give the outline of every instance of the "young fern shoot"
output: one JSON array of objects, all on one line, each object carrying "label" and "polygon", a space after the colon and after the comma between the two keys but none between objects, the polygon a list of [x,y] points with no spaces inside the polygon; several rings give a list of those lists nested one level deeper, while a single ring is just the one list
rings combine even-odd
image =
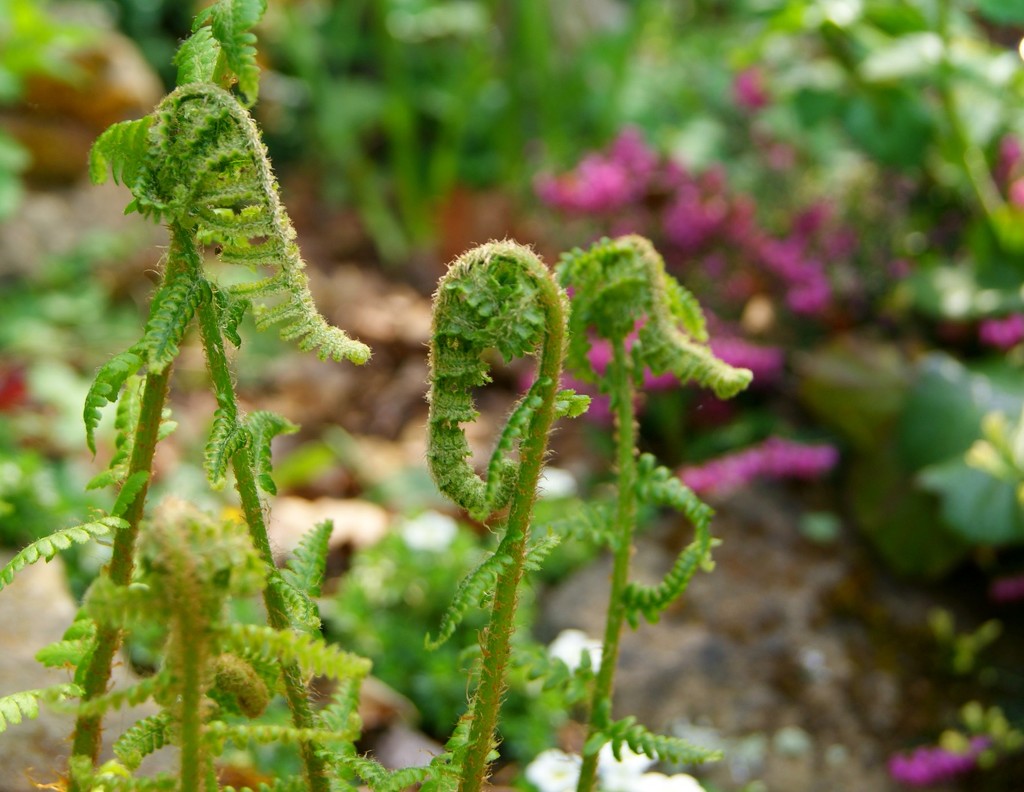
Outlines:
[{"label": "young fern shoot", "polygon": [[[244,417],[238,409],[224,338],[239,346],[238,326],[251,308],[258,330],[277,325],[283,338],[326,359],[367,362],[370,349],[327,323],[314,306],[292,225],[278,197],[278,187],[257,128],[247,109],[256,99],[259,72],[251,29],[265,12],[266,0],[219,0],[202,11],[177,54],[178,85],[147,118],[112,125],[96,142],[91,153],[90,174],[99,183],[110,173],[133,193],[127,211],[136,211],[167,226],[171,235],[161,284],[154,294],[142,339],[101,367],[87,396],[84,415],[88,444],[95,454],[95,433],[103,406],[117,401],[117,450],[108,470],[95,479],[92,486],[116,486],[120,492],[111,513],[45,538],[19,554],[0,575],[0,587],[22,566],[103,534],[113,536],[112,558],[99,584],[124,594],[134,579],[137,540],[143,520],[155,446],[171,428],[164,410],[173,362],[194,319],[198,324],[218,408],[206,454],[207,474],[213,487],[221,487],[231,467],[252,542],[266,570],[263,592],[271,631],[308,630],[319,621],[308,594],[274,568],[258,489],[274,492],[269,469],[271,439],[296,428],[283,417],[260,411]],[[86,788],[75,780],[90,775],[100,753],[102,719],[112,663],[126,625],[124,619],[96,619],[75,660],[74,691],[39,692],[6,708],[0,698],[0,714],[30,714],[34,701],[81,695],[71,754],[72,790]],[[330,783],[300,661],[286,653],[279,658],[285,691],[300,738],[308,789],[327,792]],[[211,245],[223,263],[240,265],[262,274],[247,282],[225,288],[205,270],[203,250]],[[195,718],[180,723],[182,740],[195,734]],[[194,764],[203,769],[205,761],[200,755]],[[186,749],[195,755],[193,740]]]},{"label": "young fern shoot", "polygon": [[[489,595],[491,618],[481,637],[482,656],[469,709],[449,744],[451,760],[447,773],[461,792],[477,792],[486,781],[505,684],[519,586],[530,554],[529,526],[551,426],[558,415],[577,415],[585,409],[588,400],[558,389],[565,344],[566,298],[548,269],[531,250],[511,242],[493,242],[473,249],[454,261],[435,293],[431,361],[428,466],[441,491],[480,521],[507,507],[497,550],[462,582],[441,629],[439,642],[449,637],[465,610]],[[501,433],[483,479],[475,473],[469,461],[471,453],[462,425],[476,419],[472,390],[490,381],[485,353],[495,348],[506,360],[539,353],[537,376],[531,388],[518,402]],[[543,554],[546,544],[541,542],[536,551]]]},{"label": "young fern shoot", "polygon": [[[608,742],[617,757],[624,745],[655,760],[689,764],[716,758],[716,753],[698,748],[679,739],[654,735],[631,718],[613,722],[610,706],[623,622],[636,626],[641,616],[654,623],[665,608],[683,592],[697,568],[711,565],[710,509],[648,453],[638,459],[634,397],[646,366],[655,374],[673,373],[681,382],[694,381],[713,390],[720,398],[730,398],[749,384],[751,372],[724,364],[709,350],[703,316],[696,299],[665,272],[663,261],[648,240],[635,235],[601,241],[587,251],[577,250],[564,256],[558,267],[559,283],[573,291],[567,366],[580,379],[593,383],[609,396],[615,420],[617,480],[617,498],[610,529],[599,533],[608,539],[614,562],[601,661],[591,692],[588,732],[577,791],[591,792],[596,781],[599,750]],[[694,527],[695,536],[660,584],[650,588],[628,580],[638,505],[640,501],[678,509]],[[611,343],[612,358],[602,377],[587,358],[594,336]]]}]

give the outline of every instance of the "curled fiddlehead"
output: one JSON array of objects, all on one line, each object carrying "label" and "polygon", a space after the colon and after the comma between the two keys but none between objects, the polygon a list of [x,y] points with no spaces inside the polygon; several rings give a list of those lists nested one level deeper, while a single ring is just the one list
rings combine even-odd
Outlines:
[{"label": "curled fiddlehead", "polygon": [[[567,364],[574,374],[609,395],[616,420],[617,503],[607,538],[615,559],[600,668],[591,695],[589,732],[578,787],[579,792],[589,792],[595,784],[598,752],[609,741],[617,752],[624,744],[657,760],[704,761],[715,757],[715,753],[695,748],[675,738],[656,737],[630,718],[618,722],[611,719],[611,696],[622,628],[626,620],[635,627],[640,615],[655,622],[663,610],[684,591],[697,568],[710,566],[710,509],[649,454],[637,461],[634,395],[646,368],[655,374],[672,373],[682,382],[693,381],[712,390],[722,399],[736,394],[750,382],[751,372],[726,365],[711,353],[703,314],[694,296],[666,273],[663,262],[648,240],[634,235],[613,240],[603,239],[587,251],[577,250],[563,257],[558,269],[560,283],[573,291]],[[638,501],[676,508],[694,525],[695,537],[660,584],[649,588],[629,581],[629,570]],[[603,374],[596,371],[589,358],[593,336],[611,344],[612,358]]]},{"label": "curled fiddlehead", "polygon": [[[468,605],[465,600],[480,597],[485,587],[491,595],[491,618],[481,638],[483,662],[470,707],[468,738],[449,744],[455,755],[452,763],[461,773],[460,790],[479,790],[485,779],[503,690],[519,582],[527,561],[529,525],[550,428],[558,412],[579,413],[580,403],[558,389],[564,345],[566,298],[545,265],[528,249],[511,242],[493,242],[466,253],[453,263],[435,293],[432,341],[428,462],[432,474],[441,491],[480,520],[508,506],[502,538],[495,552],[459,590],[441,632],[445,638]],[[538,371],[533,385],[513,410],[497,442],[484,479],[474,471],[463,425],[477,418],[471,391],[490,381],[486,353],[496,349],[506,360],[539,353]]]},{"label": "curled fiddlehead", "polygon": [[[167,225],[172,240],[164,261],[163,281],[154,294],[143,338],[101,369],[86,401],[85,419],[90,449],[103,405],[119,400],[117,453],[110,471],[96,478],[95,485],[120,484],[120,496],[112,514],[124,521],[116,532],[107,582],[123,589],[132,581],[136,541],[143,516],[154,447],[169,424],[162,422],[172,364],[192,323],[199,324],[218,407],[205,457],[212,485],[221,486],[231,465],[253,542],[269,567],[273,567],[257,486],[271,492],[269,443],[274,436],[294,429],[285,419],[266,412],[240,416],[222,339],[239,345],[238,325],[250,309],[260,330],[278,325],[282,337],[323,358],[365,363],[370,349],[327,323],[314,306],[292,225],[278,197],[278,187],[258,130],[247,109],[256,100],[259,73],[252,29],[266,9],[266,0],[217,0],[198,14],[192,33],[177,52],[178,86],[145,118],[113,125],[93,144],[89,172],[96,183],[110,175],[133,193],[128,208]],[[72,766],[94,765],[99,754],[102,707],[89,705],[104,696],[123,625],[115,621],[100,625],[82,676],[84,693],[74,739]],[[294,618],[313,628],[316,608],[278,574],[264,590],[269,621],[275,629],[284,630]],[[281,656],[285,685],[296,728],[307,737],[315,732],[300,660]],[[250,281],[226,287],[205,267],[204,248],[213,248],[224,264],[242,265],[257,273]],[[324,792],[330,784],[314,744],[302,738],[307,779],[313,792]],[[72,773],[72,791],[80,787]]]}]

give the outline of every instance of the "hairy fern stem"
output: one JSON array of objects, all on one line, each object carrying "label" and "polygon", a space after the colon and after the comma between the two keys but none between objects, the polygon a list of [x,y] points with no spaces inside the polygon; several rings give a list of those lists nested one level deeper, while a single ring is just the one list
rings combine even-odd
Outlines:
[{"label": "hairy fern stem", "polygon": [[[205,301],[197,310],[201,338],[220,417],[234,426],[240,425],[233,381],[226,354],[221,323],[212,301]],[[244,445],[234,453],[231,462],[236,488],[252,542],[268,569],[274,569],[274,561],[267,531],[263,505],[258,491],[251,450]],[[295,728],[312,730],[315,726],[307,688],[297,664],[282,664],[282,675],[287,699]],[[330,786],[325,763],[313,744],[303,741],[300,747],[310,792],[329,792]],[[263,592],[269,626],[279,630],[291,630],[287,606],[279,589],[267,585]],[[199,255],[189,235],[178,227],[171,232],[176,236],[181,235],[189,257],[199,261]]]},{"label": "hairy fern stem", "polygon": [[[161,418],[167,397],[172,366],[168,365],[161,372],[151,372],[146,376],[126,481],[141,473],[147,478],[129,504],[123,516],[128,525],[114,534],[112,553],[107,573],[114,583],[125,586],[130,583],[134,569],[135,548],[141,522],[144,515],[148,486],[152,473],[152,465],[161,425]],[[122,632],[120,628],[104,625],[98,629],[94,649],[85,669],[82,700],[87,701],[105,694],[109,683],[114,656],[121,644]],[[102,714],[80,714],[77,718],[73,736],[71,757],[85,756],[94,764],[98,759],[102,737]],[[165,281],[173,276],[184,264],[172,248],[165,268]],[[72,781],[71,792],[78,792]]]},{"label": "hairy fern stem", "polygon": [[[435,295],[432,345],[428,459],[433,477],[442,491],[481,521],[508,505],[503,535],[493,557],[466,581],[451,610],[457,615],[447,622],[452,627],[472,596],[487,595],[486,575],[495,573],[489,621],[482,634],[478,681],[465,719],[469,722],[468,743],[460,742],[454,749],[461,792],[476,792],[485,784],[504,691],[517,603],[517,590],[524,574],[531,517],[551,426],[556,416],[566,331],[566,298],[546,266],[527,248],[508,242],[491,242],[462,255],[443,278]],[[471,453],[461,425],[477,418],[471,390],[490,381],[485,355],[496,348],[506,360],[540,352],[536,381],[515,408],[499,438],[484,482],[467,461]],[[518,460],[512,458],[513,446],[518,441]],[[451,632],[442,627],[441,641]]]},{"label": "hairy fern stem", "polygon": [[[624,338],[616,338],[611,341],[613,356],[607,375],[612,408],[615,416],[617,481],[618,485],[617,500],[610,542],[613,556],[613,569],[600,666],[592,689],[589,710],[591,714],[588,725],[588,743],[601,729],[593,715],[603,703],[611,701],[623,627],[627,609],[624,597],[629,581],[634,532],[637,518],[637,431],[634,407],[633,363],[627,353]],[[590,792],[594,787],[597,775],[598,750],[584,753],[577,788],[578,792]]]}]

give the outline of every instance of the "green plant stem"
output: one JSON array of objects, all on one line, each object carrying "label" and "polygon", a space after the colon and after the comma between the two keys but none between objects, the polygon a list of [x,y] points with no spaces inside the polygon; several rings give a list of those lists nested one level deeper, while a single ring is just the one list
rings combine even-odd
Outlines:
[{"label": "green plant stem", "polygon": [[558,390],[564,350],[564,318],[560,294],[553,280],[539,279],[540,300],[548,312],[546,330],[537,377],[548,382],[541,392],[542,403],[533,416],[526,436],[520,448],[520,469],[503,539],[497,552],[510,556],[512,561],[496,581],[490,620],[481,638],[482,655],[480,677],[470,710],[472,718],[467,753],[462,768],[461,792],[478,792],[483,786],[488,770],[488,757],[494,745],[499,712],[505,689],[506,670],[510,653],[517,601],[517,589],[523,575],[530,522],[539,479],[545,457],[549,433],[555,417],[555,400]]},{"label": "green plant stem", "polygon": [[950,33],[950,0],[940,0],[938,7],[937,30],[942,42],[942,56],[940,65],[938,87],[944,113],[957,153],[975,197],[986,220],[996,237],[1000,237],[997,219],[1004,207],[1004,202],[987,166],[983,152],[971,139],[964,125],[952,87],[953,66],[950,59],[951,38]]},{"label": "green plant stem", "polygon": [[[204,301],[198,308],[199,325],[209,371],[219,407],[234,421],[239,420],[233,382],[216,309],[209,301]],[[245,447],[232,458],[235,485],[252,541],[268,569],[274,569],[273,556],[267,532],[263,509],[258,491],[250,452]],[[282,671],[285,689],[295,727],[302,729],[314,729],[314,717],[301,671],[296,664],[283,664]],[[310,792],[330,792],[326,764],[310,742],[302,742],[301,750]],[[285,602],[279,592],[268,585],[263,591],[269,626],[279,630],[290,630],[291,626]],[[198,261],[198,253],[190,238],[186,238],[191,253]]]},{"label": "green plant stem", "polygon": [[[625,348],[625,340],[620,338],[612,341],[613,358],[607,371],[616,422],[617,504],[612,536],[613,568],[600,667],[596,677],[591,699],[588,738],[601,729],[603,724],[595,722],[595,716],[603,702],[610,702],[619,652],[621,635],[626,612],[624,593],[629,582],[630,567],[637,507],[636,429],[634,411],[634,392],[632,362]],[[590,792],[595,784],[599,757],[598,750],[584,754],[576,792]]]},{"label": "green plant stem", "polygon": [[[168,365],[160,373],[148,372],[143,389],[139,416],[126,480],[141,471],[152,474],[152,464],[167,395],[172,366]],[[149,483],[148,479],[123,514],[128,526],[114,535],[111,560],[107,568],[107,574],[114,583],[123,586],[130,584],[134,568],[135,546],[144,512]],[[121,643],[122,635],[119,627],[99,626],[94,647],[84,676],[82,701],[87,701],[104,694],[110,679],[113,658]],[[98,759],[102,729],[102,714],[79,716],[76,722],[73,739],[72,756],[88,756],[94,765]],[[185,263],[172,247],[166,267],[165,279]],[[70,791],[76,792],[77,786],[72,781]]]}]

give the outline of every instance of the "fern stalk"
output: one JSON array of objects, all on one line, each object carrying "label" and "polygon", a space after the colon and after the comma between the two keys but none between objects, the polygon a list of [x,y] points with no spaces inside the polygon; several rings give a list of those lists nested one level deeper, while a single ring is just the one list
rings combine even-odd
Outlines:
[{"label": "fern stalk", "polygon": [[[126,481],[138,473],[145,473],[147,477],[122,515],[128,526],[115,533],[108,575],[114,583],[124,586],[130,584],[134,568],[135,547],[144,510],[155,449],[159,436],[163,411],[167,396],[172,366],[167,364],[160,372],[149,372],[145,378],[139,414]],[[122,636],[120,627],[105,625],[98,628],[95,646],[83,678],[83,702],[105,694],[110,678],[113,658],[121,643]],[[72,756],[86,756],[94,765],[98,758],[101,742],[102,714],[84,714],[77,717],[73,739]],[[173,246],[165,273],[165,281],[185,265],[185,261],[174,255]],[[72,780],[71,792],[77,792]]]},{"label": "fern stalk", "polygon": [[[207,365],[220,410],[227,420],[237,423],[238,413],[232,377],[226,355],[221,326],[212,301],[206,301],[200,306],[197,312],[202,342],[206,356]],[[274,562],[253,466],[253,458],[248,448],[242,448],[237,451],[231,460],[236,489],[253,544],[268,568],[273,570]],[[296,729],[314,729],[315,723],[302,673],[296,664],[282,664],[282,673],[286,695]],[[325,763],[312,743],[303,741],[300,746],[310,792],[329,792],[330,786]],[[263,591],[269,626],[279,630],[291,630],[287,606],[279,590],[269,585]],[[190,236],[176,228],[176,234],[182,234],[192,257],[199,257]]]},{"label": "fern stalk", "polygon": [[[590,712],[596,712],[601,703],[611,701],[623,626],[627,611],[624,594],[629,583],[630,567],[637,513],[636,422],[634,412],[633,364],[626,351],[624,338],[612,339],[613,357],[607,372],[608,385],[615,416],[617,477],[618,487],[616,508],[611,536],[613,563],[611,586],[600,665],[591,694]],[[595,751],[584,754],[576,792],[590,792],[595,786],[599,753]],[[588,726],[588,739],[600,730],[592,716]]]},{"label": "fern stalk", "polygon": [[[565,332],[564,295],[541,262],[529,253],[529,259],[543,270],[543,276],[534,275],[532,285],[537,291],[535,298],[545,317],[536,390],[540,403],[531,416],[519,449],[519,465],[504,536],[497,554],[509,557],[512,562],[498,575],[489,621],[480,638],[481,655],[480,674],[470,711],[472,715],[469,736],[469,744],[463,765],[460,786],[461,792],[476,792],[481,789],[487,774],[487,758],[494,747],[514,627],[518,587],[523,575],[530,519],[537,495],[537,487],[548,446],[548,438],[556,413],[555,405],[564,352]],[[499,247],[494,249],[497,255],[509,255]],[[484,254],[479,266],[486,264],[488,257]]]}]

